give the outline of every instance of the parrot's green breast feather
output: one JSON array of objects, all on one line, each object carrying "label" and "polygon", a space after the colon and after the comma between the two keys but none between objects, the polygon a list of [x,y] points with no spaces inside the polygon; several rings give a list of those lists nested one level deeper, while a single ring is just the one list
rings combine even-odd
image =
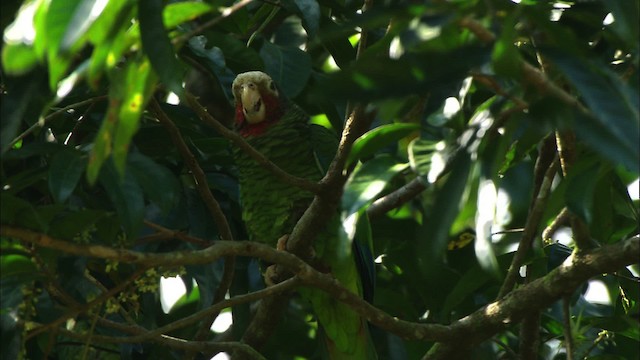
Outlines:
[{"label": "parrot's green breast feather", "polygon": [[[236,148],[234,151],[240,179],[240,194],[243,210],[243,218],[252,240],[275,245],[279,237],[290,232],[298,219],[313,198],[313,194],[283,182],[249,156],[243,151]],[[249,143],[272,162],[286,172],[297,177],[318,181],[323,175],[318,167],[310,141],[311,134],[307,116],[301,109],[294,105],[289,107],[281,119],[269,127],[264,133],[246,138]]]}]

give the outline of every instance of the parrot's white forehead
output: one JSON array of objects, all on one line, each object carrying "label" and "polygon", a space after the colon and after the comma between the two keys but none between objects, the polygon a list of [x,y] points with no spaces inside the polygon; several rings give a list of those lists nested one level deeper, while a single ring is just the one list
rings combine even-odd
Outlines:
[{"label": "parrot's white forehead", "polygon": [[237,99],[237,94],[241,86],[245,84],[252,83],[257,86],[261,86],[277,94],[275,87],[272,80],[270,76],[263,72],[259,71],[249,71],[237,75],[233,82],[232,87],[232,92]]}]

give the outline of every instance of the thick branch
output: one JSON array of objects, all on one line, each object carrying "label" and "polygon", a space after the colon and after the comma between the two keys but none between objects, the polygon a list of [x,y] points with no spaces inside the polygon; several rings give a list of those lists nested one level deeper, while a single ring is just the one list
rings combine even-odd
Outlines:
[{"label": "thick branch", "polygon": [[224,137],[231,141],[236,146],[243,150],[260,165],[271,172],[280,180],[288,184],[308,191],[314,193],[320,192],[320,185],[312,181],[306,179],[293,176],[283,170],[271,162],[262,154],[256,150],[237,133],[227,128],[210,114],[207,111],[198,101],[195,96],[187,92],[185,96],[186,101],[190,107],[194,110],[201,120],[213,128]]},{"label": "thick branch", "polygon": [[306,284],[324,290],[340,301],[352,307],[354,311],[377,326],[407,339],[439,342],[457,341],[462,337],[471,344],[478,343],[520,321],[524,316],[532,311],[545,308],[558,299],[573,292],[577,287],[595,275],[611,272],[637,262],[640,249],[640,236],[638,235],[615,244],[572,254],[564,263],[542,278],[538,279],[511,292],[503,298],[480,309],[468,316],[449,325],[428,324],[416,323],[398,319],[376,308],[342,286],[327,274],[320,273],[292,254],[274,249],[267,245],[243,241],[220,241],[205,250],[175,252],[154,254],[113,249],[102,246],[87,246],[74,244],[31,231],[3,225],[0,229],[0,235],[20,239],[37,245],[64,251],[70,254],[103,258],[153,266],[159,265],[170,266],[209,263],[223,256],[234,255],[255,257],[285,266]]}]

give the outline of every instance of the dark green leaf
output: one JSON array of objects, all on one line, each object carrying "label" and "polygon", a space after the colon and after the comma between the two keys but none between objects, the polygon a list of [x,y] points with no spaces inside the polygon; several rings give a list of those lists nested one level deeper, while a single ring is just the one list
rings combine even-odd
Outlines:
[{"label": "dark green leaf", "polygon": [[567,180],[567,189],[565,194],[567,206],[570,210],[588,224],[592,223],[593,215],[593,203],[595,187],[599,177],[599,172],[600,166],[592,161],[587,162],[582,162],[577,164],[571,168]]},{"label": "dark green leaf", "polygon": [[74,151],[69,150],[56,153],[52,158],[48,176],[48,180],[49,188],[56,202],[64,202],[73,192],[86,166],[86,160],[81,153]]},{"label": "dark green leaf", "polygon": [[440,258],[444,251],[446,251],[449,238],[449,230],[457,215],[460,208],[460,204],[471,165],[471,161],[467,152],[459,152],[452,161],[451,172],[442,180],[444,183],[438,191],[428,219],[425,221],[418,244],[417,255],[421,262],[422,270],[425,275],[430,274],[435,266],[441,263]]},{"label": "dark green leaf", "polygon": [[140,0],[138,3],[138,14],[140,22],[140,32],[143,49],[148,58],[154,70],[168,89],[181,96],[183,91],[182,84],[182,72],[180,63],[179,63],[163,22],[163,2],[160,0]]},{"label": "dark green leaf", "polygon": [[168,211],[170,207],[174,205],[177,199],[177,193],[179,186],[177,179],[169,170],[153,161],[149,158],[139,153],[135,152],[129,156],[129,161],[127,169],[131,172],[150,200],[156,202],[161,209]]},{"label": "dark green leaf", "polygon": [[624,83],[620,78],[605,67],[597,63],[592,62],[557,51],[544,51],[567,77],[576,88],[593,113],[588,115],[580,114],[575,125],[575,132],[592,147],[614,163],[619,163],[631,170],[639,171],[637,166],[640,162],[640,149],[637,145],[637,135],[640,131],[639,98],[637,90]]},{"label": "dark green leaf", "polygon": [[142,190],[134,177],[130,172],[126,172],[123,178],[121,177],[112,162],[108,162],[104,166],[99,178],[99,182],[103,186],[112,202],[114,207],[123,226],[128,238],[134,238],[137,234],[141,226],[144,215],[144,200],[142,194]]},{"label": "dark green leaf", "polygon": [[295,47],[282,47],[265,41],[260,51],[260,55],[265,63],[265,70],[282,90],[287,97],[292,98],[298,95],[304,88],[311,74],[311,60],[309,54]]}]

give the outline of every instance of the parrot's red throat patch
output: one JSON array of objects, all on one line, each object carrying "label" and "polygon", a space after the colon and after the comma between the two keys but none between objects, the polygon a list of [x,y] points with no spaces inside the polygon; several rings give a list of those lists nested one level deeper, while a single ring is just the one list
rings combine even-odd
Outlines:
[{"label": "parrot's red throat patch", "polygon": [[254,136],[258,136],[262,134],[272,125],[278,122],[284,113],[284,111],[278,98],[270,94],[261,96],[265,107],[265,120],[259,123],[251,124],[247,121],[246,121],[241,102],[236,103],[235,118],[236,127],[241,136],[245,137]]}]

